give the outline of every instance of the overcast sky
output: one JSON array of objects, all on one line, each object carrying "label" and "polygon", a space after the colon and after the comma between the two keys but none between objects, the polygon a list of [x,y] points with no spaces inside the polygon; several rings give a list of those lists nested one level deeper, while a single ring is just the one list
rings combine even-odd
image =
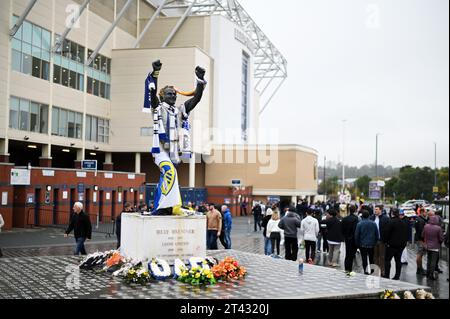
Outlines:
[{"label": "overcast sky", "polygon": [[321,163],[325,155],[330,160],[337,161],[342,159],[343,121],[347,119],[345,161],[347,165],[359,165],[375,163],[375,133],[380,133],[379,164],[398,166],[408,165],[434,166],[434,142],[438,143],[438,166],[448,166],[449,158],[449,0],[301,0],[239,0],[241,4],[287,59],[289,75],[288,79],[261,118],[261,127],[276,127],[280,129],[280,139],[282,143],[293,143],[313,147],[319,151]]}]

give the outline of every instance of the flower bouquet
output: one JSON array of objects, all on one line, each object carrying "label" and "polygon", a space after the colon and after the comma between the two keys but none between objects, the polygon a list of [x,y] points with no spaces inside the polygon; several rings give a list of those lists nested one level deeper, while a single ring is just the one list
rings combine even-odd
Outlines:
[{"label": "flower bouquet", "polygon": [[381,295],[381,299],[402,299],[392,290],[385,290],[383,294]]},{"label": "flower bouquet", "polygon": [[177,280],[181,282],[189,284],[194,286],[211,285],[216,285],[216,280],[212,271],[201,267],[196,267],[189,270],[186,268],[182,268],[181,274]]},{"label": "flower bouquet", "polygon": [[213,275],[218,280],[226,281],[231,280],[238,280],[242,279],[247,275],[247,271],[245,267],[239,265],[239,262],[235,259],[231,257],[227,257],[221,262],[217,265],[212,268]]},{"label": "flower bouquet", "polygon": [[128,284],[133,284],[131,283],[137,284],[144,285],[150,282],[151,278],[150,274],[149,273],[145,268],[141,266],[142,267],[128,269],[124,276],[124,281]]},{"label": "flower bouquet", "polygon": [[109,273],[113,273],[121,269],[122,267],[126,262],[125,258],[121,256],[119,252],[115,251],[106,261],[106,264],[103,270]]}]

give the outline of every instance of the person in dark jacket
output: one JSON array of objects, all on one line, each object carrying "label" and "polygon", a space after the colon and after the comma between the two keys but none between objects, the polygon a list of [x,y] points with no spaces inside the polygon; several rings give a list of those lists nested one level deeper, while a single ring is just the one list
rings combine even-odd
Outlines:
[{"label": "person in dark jacket", "polygon": [[386,244],[385,261],[385,273],[384,277],[389,279],[390,276],[391,261],[394,257],[396,266],[396,271],[393,280],[399,280],[400,278],[402,265],[401,260],[402,253],[406,247],[408,241],[409,221],[400,219],[400,213],[398,209],[392,209],[392,214],[393,218],[389,222],[385,228],[383,240]]},{"label": "person in dark jacket", "polygon": [[367,262],[369,258],[370,265],[374,265],[374,248],[379,240],[379,235],[377,227],[375,223],[369,219],[370,215],[369,211],[365,209],[361,211],[362,217],[362,221],[358,223],[355,233],[355,242],[356,246],[360,249],[362,260],[364,272],[367,275],[371,274],[375,271],[371,269],[369,273],[368,264]]},{"label": "person in dark jacket", "polygon": [[424,228],[423,234],[424,242],[425,246],[427,250],[427,277],[432,280],[437,280],[438,274],[436,270],[437,262],[442,244],[444,242],[444,238],[441,226],[440,225],[440,220],[438,216],[432,216],[427,224]]},{"label": "person in dark jacket", "polygon": [[299,216],[297,215],[294,207],[291,207],[285,217],[282,218],[277,226],[284,231],[285,243],[285,259],[288,260],[297,261],[298,253],[298,239],[297,234],[298,230],[301,226],[301,221]]},{"label": "person in dark jacket", "polygon": [[73,211],[74,213],[71,218],[69,225],[66,231],[64,236],[67,238],[70,233],[74,230],[74,235],[76,242],[75,255],[78,256],[81,252],[81,255],[87,255],[86,250],[84,245],[86,240],[91,240],[92,236],[92,227],[90,219],[88,215],[84,213],[83,208],[83,204],[79,202],[76,202],[73,207]]},{"label": "person in dark jacket", "polygon": [[262,214],[262,209],[260,203],[256,204],[252,210],[252,213],[254,217],[254,232],[257,232],[257,227],[259,227],[260,232],[262,228],[261,224]]},{"label": "person in dark jacket", "polygon": [[389,217],[383,214],[383,210],[384,210],[382,205],[376,205],[374,214],[371,216],[371,220],[374,221],[377,226],[378,231],[379,235],[379,240],[375,247],[374,252],[374,261],[376,265],[380,268],[381,272],[381,276],[384,276],[384,272],[385,264],[384,260],[385,258],[385,249],[386,251],[384,240],[383,242],[384,232],[386,227],[389,222]]},{"label": "person in dark jacket", "polygon": [[228,206],[224,205],[223,205],[221,209],[221,211],[223,215],[223,230],[225,242],[226,246],[225,249],[231,249],[232,244],[231,240],[232,220],[232,216]]},{"label": "person in dark jacket", "polygon": [[424,228],[428,221],[426,209],[420,209],[419,212],[420,214],[416,220],[415,225],[415,240],[417,247],[417,252],[416,259],[417,269],[416,274],[425,276],[427,274],[423,267],[423,257],[427,252],[426,248],[424,244],[423,233]]},{"label": "person in dark jacket", "polygon": [[358,226],[359,219],[356,214],[357,210],[356,206],[352,205],[349,208],[350,214],[342,220],[342,230],[345,241],[346,252],[345,261],[345,270],[348,272],[352,272],[354,259],[357,251],[357,247],[355,241],[355,235],[357,224]]},{"label": "person in dark jacket", "polygon": [[133,207],[131,203],[130,202],[126,202],[124,205],[124,212],[121,212],[115,221],[115,226],[117,241],[117,248],[118,250],[121,246],[121,224],[122,214],[125,213],[129,213],[133,212]]},{"label": "person in dark jacket", "polygon": [[334,209],[330,209],[327,213],[327,219],[321,222],[326,225],[327,231],[327,240],[329,247],[329,253],[328,260],[331,267],[337,267],[338,265],[340,251],[341,245],[344,240],[344,237],[342,233],[342,223],[337,217],[337,211]]}]

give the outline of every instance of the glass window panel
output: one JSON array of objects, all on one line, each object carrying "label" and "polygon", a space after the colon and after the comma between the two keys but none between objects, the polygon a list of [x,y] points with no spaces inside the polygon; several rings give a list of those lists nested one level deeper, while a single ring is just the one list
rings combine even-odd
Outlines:
[{"label": "glass window panel", "polygon": [[47,51],[50,51],[51,49],[51,33],[48,31],[43,29],[42,32],[42,48]]},{"label": "glass window panel", "polygon": [[86,140],[90,141],[92,140],[91,137],[91,133],[92,117],[88,115],[86,117],[86,133],[85,131],[86,137],[85,135]]},{"label": "glass window panel", "polygon": [[47,134],[48,134],[48,105],[41,104],[40,107],[40,133]]},{"label": "glass window panel", "polygon": [[32,67],[32,58],[31,56],[27,54],[23,54],[22,57],[22,71],[23,73],[31,75],[32,73],[33,68]]},{"label": "glass window panel", "polygon": [[70,47],[71,58],[76,61],[77,61],[78,54],[78,50],[77,43],[73,42],[71,42]]},{"label": "glass window panel", "polygon": [[27,54],[31,55],[32,51],[32,47],[31,45],[26,43],[22,43],[22,52]]},{"label": "glass window panel", "polygon": [[99,96],[99,81],[95,80],[93,80],[93,93],[95,96]]},{"label": "glass window panel", "polygon": [[80,63],[76,65],[78,66],[77,67],[76,71],[81,74],[84,74],[84,65]]},{"label": "glass window panel", "polygon": [[18,51],[21,51],[22,49],[22,42],[19,40],[13,38],[11,41],[12,50],[13,49],[14,49]]},{"label": "glass window panel", "polygon": [[101,71],[105,73],[107,73],[108,69],[107,68],[107,58],[103,56],[101,58]]},{"label": "glass window panel", "polygon": [[107,61],[107,73],[110,74],[111,74],[111,59],[108,58]]},{"label": "glass window panel", "polygon": [[26,21],[24,21],[22,26],[23,26],[22,40],[30,44],[32,43],[32,24]]},{"label": "glass window panel", "polygon": [[102,82],[106,82],[106,73],[101,73],[100,76],[99,80]]},{"label": "glass window panel", "polygon": [[100,87],[99,96],[103,98],[105,98],[105,92],[106,94],[105,90],[106,92],[105,84],[104,82],[100,82]]},{"label": "glass window panel", "polygon": [[45,61],[50,62],[50,53],[51,52],[42,50],[41,53],[41,59]]},{"label": "glass window panel", "polygon": [[78,113],[76,115],[76,138],[78,139],[82,139],[82,114]]},{"label": "glass window panel", "polygon": [[37,58],[40,59],[41,57],[41,49],[37,47],[33,46],[32,49],[32,56]]},{"label": "glass window panel", "polygon": [[77,61],[81,63],[84,63],[85,59],[85,47],[80,45],[78,45],[77,56]]},{"label": "glass window panel", "polygon": [[52,134],[54,135],[58,135],[59,131],[59,108],[53,107],[52,110]]},{"label": "glass window panel", "polygon": [[39,27],[35,25],[33,25],[33,36],[32,43],[34,46],[41,47],[42,45],[42,29]]},{"label": "glass window panel", "polygon": [[108,99],[110,99],[110,87],[111,87],[108,83],[106,86],[105,98]]},{"label": "glass window panel", "polygon": [[93,74],[93,78],[98,81],[100,80],[100,72],[96,71],[94,71]]},{"label": "glass window panel", "polygon": [[54,75],[53,81],[54,83],[61,84],[61,67],[57,65],[54,65],[54,72],[53,77]]},{"label": "glass window panel", "polygon": [[111,76],[109,75],[106,76],[106,81],[104,81],[108,84],[111,84]]},{"label": "glass window panel", "polygon": [[50,74],[50,66],[49,62],[43,61],[42,60],[41,71],[41,78],[45,80],[49,80]]},{"label": "glass window panel", "polygon": [[65,86],[68,86],[69,82],[69,71],[67,69],[63,68],[62,71],[62,80],[61,84]]},{"label": "glass window panel", "polygon": [[62,60],[62,65],[60,65],[64,68],[69,69],[69,59],[63,57]]},{"label": "glass window panel", "polygon": [[73,138],[75,138],[75,113],[73,112],[68,112],[68,137]]},{"label": "glass window panel", "polygon": [[79,64],[74,61],[70,61],[69,65],[69,69],[72,71],[77,72],[77,65]]},{"label": "glass window panel", "polygon": [[67,137],[67,130],[68,126],[67,119],[67,111],[62,109],[60,109],[59,114],[59,128],[58,135]]},{"label": "glass window panel", "polygon": [[[58,46],[56,52],[57,55],[60,55],[62,52],[62,46]],[[61,36],[59,35],[55,35],[55,44],[58,43],[59,43]]]},{"label": "glass window panel", "polygon": [[62,55],[67,58],[71,59],[71,55],[70,51],[71,47],[70,42],[69,40],[65,39],[63,43],[62,51]]},{"label": "glass window panel", "polygon": [[[22,40],[23,24],[18,30],[14,36],[14,38],[19,39],[17,40]],[[13,28],[13,27],[18,20],[18,17],[14,16],[13,16],[11,28]]]},{"label": "glass window panel", "polygon": [[81,91],[84,91],[84,76],[80,74],[77,74],[78,80],[78,84],[77,89]]},{"label": "glass window panel", "polygon": [[[88,54],[87,58],[88,58],[92,55],[93,51],[89,49],[88,50]],[[90,63],[92,64],[88,65],[92,68],[93,68],[93,62]]]},{"label": "glass window panel", "polygon": [[55,55],[54,58],[54,64],[61,66],[62,66],[62,60],[61,56],[57,55]]},{"label": "glass window panel", "polygon": [[18,129],[19,127],[19,99],[12,97],[11,96],[10,103],[9,123],[9,127],[13,129]]},{"label": "glass window panel", "polygon": [[97,142],[98,140],[98,133],[97,135],[98,129],[98,124],[97,119],[98,118],[94,117],[92,119],[92,126],[91,141]]},{"label": "glass window panel", "polygon": [[77,73],[72,71],[70,71],[69,82],[69,86],[74,89],[76,89],[77,85]]},{"label": "glass window panel", "polygon": [[100,69],[100,65],[101,61],[100,62],[100,57],[98,54],[94,60],[94,64],[93,65],[94,69],[98,70]]},{"label": "glass window panel", "polygon": [[88,78],[87,89],[87,93],[92,94],[93,92],[93,79],[89,77]]},{"label": "glass window panel", "polygon": [[32,74],[34,77],[41,78],[41,60],[37,58],[33,57],[32,60]]},{"label": "glass window panel", "polygon": [[30,131],[35,132],[39,132],[39,104],[32,102],[31,101],[30,120]]},{"label": "glass window panel", "polygon": [[21,66],[22,62],[22,54],[19,52],[15,50],[12,50],[12,68],[13,70],[18,72],[22,72]]},{"label": "glass window panel", "polygon": [[30,106],[30,102],[27,100],[20,100],[20,109],[19,128],[20,130],[29,131],[29,118]]}]

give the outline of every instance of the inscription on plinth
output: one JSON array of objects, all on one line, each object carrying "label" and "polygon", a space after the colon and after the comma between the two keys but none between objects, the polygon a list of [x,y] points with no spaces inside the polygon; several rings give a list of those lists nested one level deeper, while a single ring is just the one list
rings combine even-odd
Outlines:
[{"label": "inscription on plinth", "polygon": [[181,217],[175,216],[143,216],[136,214],[127,214],[122,214],[121,243],[121,254],[137,260],[146,261],[154,257],[163,259],[172,264],[175,259],[187,260],[192,257],[206,257],[206,216]]}]

